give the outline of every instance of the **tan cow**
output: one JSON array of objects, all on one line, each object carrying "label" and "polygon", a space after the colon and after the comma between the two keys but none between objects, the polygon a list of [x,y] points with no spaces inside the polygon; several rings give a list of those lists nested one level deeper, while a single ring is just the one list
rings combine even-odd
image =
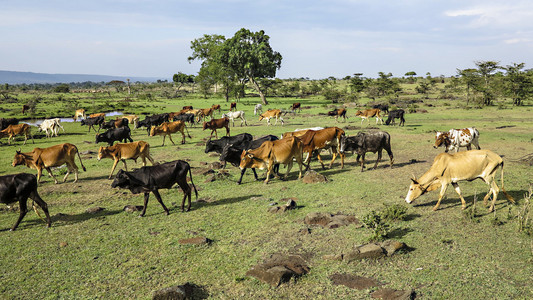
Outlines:
[{"label": "tan cow", "polygon": [[[258,148],[250,150],[243,150],[241,156],[240,169],[251,168],[267,169],[267,175],[264,183],[267,184],[274,167],[274,165],[282,163],[287,165],[287,172],[284,177],[286,179],[292,167],[293,157],[299,165],[299,179],[301,179],[303,162],[302,157],[303,144],[297,137],[289,137],[289,138],[273,141],[266,141]],[[279,175],[274,174],[276,178]]]},{"label": "tan cow", "polygon": [[[150,131],[150,136],[163,135],[163,142],[162,146],[164,146],[165,139],[168,134],[170,141],[175,145],[171,137],[171,133],[181,132],[182,136],[182,144],[186,143],[185,142],[185,136],[184,132],[186,129],[185,123],[182,121],[175,121],[173,122],[165,122],[158,126],[153,126]],[[191,138],[191,137],[187,130],[188,137]]]},{"label": "tan cow", "polygon": [[210,108],[202,109],[199,110],[198,117],[198,123],[202,118],[205,122],[205,118],[208,116],[210,116],[212,121],[213,117],[213,112],[214,110],[211,106]]},{"label": "tan cow", "polygon": [[141,157],[144,166],[146,166],[146,157],[154,166],[154,161],[150,154],[150,146],[147,142],[143,141],[135,141],[137,142],[125,143],[120,143],[112,146],[104,147],[100,147],[97,158],[99,162],[103,158],[110,158],[114,160],[114,163],[110,174],[108,179],[111,179],[114,171],[119,161],[123,162],[125,170],[127,171],[126,159],[131,159],[137,162],[137,158]]},{"label": "tan cow", "polygon": [[430,169],[418,179],[413,178],[407,195],[405,199],[407,203],[411,203],[420,196],[427,192],[435,190],[440,187],[439,199],[433,209],[435,211],[437,210],[449,184],[452,184],[460,198],[462,205],[462,209],[466,209],[466,204],[457,182],[466,180],[471,181],[480,177],[489,186],[489,190],[483,199],[485,206],[492,192],[493,197],[489,212],[493,211],[499,190],[494,177],[498,168],[502,166],[501,175],[502,191],[510,202],[515,203],[514,199],[505,191],[503,179],[503,161],[500,156],[489,150],[472,150],[464,152],[458,152],[454,154],[442,153],[436,156]]},{"label": "tan cow", "polygon": [[104,113],[93,113],[95,114],[91,114],[90,113],[89,118],[93,118],[100,117],[100,116],[104,118],[105,120],[106,114]]},{"label": "tan cow", "polygon": [[345,135],[345,131],[337,127],[331,127],[315,131],[316,130],[309,130],[303,135],[299,137],[303,144],[303,152],[307,154],[305,161],[309,166],[310,160],[313,154],[313,152],[317,152],[317,157],[321,164],[323,169],[325,169],[324,164],[321,158],[320,154],[320,150],[325,149],[332,149],[332,159],[329,166],[330,169],[338,154],[341,158],[341,168],[345,167],[344,166],[344,154],[339,152],[340,142],[341,138]]},{"label": "tan cow", "polygon": [[74,121],[77,121],[80,117],[84,119],[86,119],[85,109],[77,109],[75,112],[74,117]]},{"label": "tan cow", "polygon": [[0,131],[0,138],[2,138],[8,136],[8,144],[11,144],[11,140],[15,137],[13,136],[24,135],[25,139],[23,145],[25,145],[29,135],[31,138],[33,143],[35,143],[32,135],[31,134],[31,126],[27,124],[23,123],[22,124],[10,125],[6,128],[5,129]]},{"label": "tan cow", "polygon": [[364,111],[358,110],[355,114],[355,116],[358,116],[362,118],[361,125],[362,125],[364,120],[366,119],[368,122],[369,125],[369,118],[374,117],[376,117],[376,125],[378,124],[378,120],[380,121],[383,126],[383,121],[381,116],[380,115],[381,110],[379,109],[368,109],[366,110],[362,110]]},{"label": "tan cow", "polygon": [[271,118],[275,117],[276,119],[275,125],[277,124],[278,118],[279,118],[283,126],[284,122],[283,119],[281,117],[281,110],[279,109],[272,109],[274,110],[269,110],[259,116],[259,121],[266,119],[267,121],[267,126],[270,125],[270,118]]},{"label": "tan cow", "polygon": [[218,110],[219,113],[221,113],[221,108],[220,104],[213,104],[211,108],[214,110],[212,111],[217,110]]},{"label": "tan cow", "polygon": [[53,175],[50,168],[53,167],[58,167],[64,164],[67,164],[67,172],[63,180],[64,183],[72,171],[75,175],[75,183],[78,179],[78,168],[75,162],[75,157],[77,153],[81,165],[84,171],[87,171],[83,164],[77,148],[75,145],[69,143],[65,143],[45,148],[34,148],[32,152],[23,153],[20,151],[16,151],[13,162],[13,167],[20,165],[25,165],[30,168],[38,170],[37,179],[39,183],[42,175],[42,170],[46,169],[49,174],[54,180],[56,184],[58,183],[57,179]]}]

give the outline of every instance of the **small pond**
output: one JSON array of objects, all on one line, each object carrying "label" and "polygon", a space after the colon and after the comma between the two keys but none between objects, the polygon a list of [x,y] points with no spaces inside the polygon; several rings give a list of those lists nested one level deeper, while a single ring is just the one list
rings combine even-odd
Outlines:
[{"label": "small pond", "polygon": [[[39,126],[44,120],[45,119],[32,119],[28,120],[25,120],[20,123],[24,123],[35,126]],[[116,111],[112,112],[106,113],[106,117],[110,117],[122,115],[124,114],[121,112]],[[72,118],[60,118],[60,121],[63,122],[74,122],[74,119]]]}]

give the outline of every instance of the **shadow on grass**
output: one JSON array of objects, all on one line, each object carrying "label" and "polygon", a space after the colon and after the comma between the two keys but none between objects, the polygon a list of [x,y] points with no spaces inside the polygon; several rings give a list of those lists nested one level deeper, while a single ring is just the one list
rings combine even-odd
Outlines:
[{"label": "shadow on grass", "polygon": [[244,201],[254,197],[261,197],[264,195],[254,194],[250,194],[252,195],[241,196],[243,197],[227,198],[221,199],[211,202],[193,202],[191,208],[191,210],[198,209],[204,207],[215,206],[220,205],[231,204]]},{"label": "shadow on grass", "polygon": [[394,228],[394,229],[387,233],[387,237],[391,239],[399,239],[403,237],[410,232],[413,232],[414,230],[410,228]]}]

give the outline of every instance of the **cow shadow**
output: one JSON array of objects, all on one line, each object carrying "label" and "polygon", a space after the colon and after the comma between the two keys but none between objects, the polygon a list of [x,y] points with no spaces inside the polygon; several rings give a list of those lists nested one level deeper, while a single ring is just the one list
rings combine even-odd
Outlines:
[{"label": "cow shadow", "polygon": [[[69,214],[57,213],[51,216],[51,227],[58,227],[71,225],[89,220],[95,218],[100,218],[117,214],[123,211],[121,210],[104,210],[94,213],[83,212],[78,214]],[[45,222],[39,218],[35,219],[27,220],[29,214],[33,213],[31,207],[30,207],[26,216],[17,228],[19,230],[36,226],[38,227],[41,226],[46,227]],[[42,217],[45,218],[44,214],[40,208],[39,212]],[[6,231],[11,228],[1,229],[0,231]]]},{"label": "cow shadow", "polygon": [[409,233],[414,231],[413,229],[409,228],[395,228],[393,229],[387,233],[387,237],[391,239],[399,239],[403,237]]},{"label": "cow shadow", "polygon": [[[464,197],[466,204],[466,210],[472,207],[474,203],[474,198],[476,198],[476,216],[484,216],[489,214],[488,209],[492,200],[492,196],[488,201],[488,205],[486,207],[483,203],[483,198],[488,191],[488,188],[475,195],[472,195]],[[438,210],[441,210],[449,208],[453,208],[461,205],[461,201],[458,195],[454,191],[453,193],[455,194],[447,196],[442,200]],[[516,204],[511,204],[503,194],[504,193],[500,192],[496,201],[495,206],[496,211],[507,208],[510,205],[518,205]],[[438,197],[438,193],[435,193],[434,196],[431,201],[414,205],[414,207],[425,207],[429,206],[433,207],[437,203]],[[509,196],[510,195],[518,202],[523,195],[528,191],[525,190],[519,190],[515,191],[508,191]]]},{"label": "cow shadow", "polygon": [[[254,197],[262,197],[263,195],[256,194],[252,194],[250,195],[243,196],[239,197],[227,198],[217,200],[210,202],[197,202],[199,201],[192,202],[191,210],[198,209],[205,207],[223,205],[236,203],[244,201]],[[182,209],[178,206],[174,209],[180,210]]]}]

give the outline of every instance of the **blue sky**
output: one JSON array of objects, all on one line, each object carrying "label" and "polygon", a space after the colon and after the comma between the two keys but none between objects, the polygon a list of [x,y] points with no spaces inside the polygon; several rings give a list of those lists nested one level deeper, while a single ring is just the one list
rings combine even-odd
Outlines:
[{"label": "blue sky", "polygon": [[0,0],[0,70],[58,73],[90,74],[171,78],[174,73],[197,74],[200,63],[188,64],[187,57],[191,55],[190,42],[207,34],[220,34],[229,38],[242,27],[255,31],[263,30],[269,35],[272,48],[283,55],[282,65],[277,74],[278,78],[307,77],[317,79],[331,76],[340,77],[362,72],[367,77],[376,77],[379,71],[399,76],[413,70],[419,75],[455,75],[457,68],[471,68],[476,60],[495,60],[504,65],[524,62],[527,68],[533,68],[533,1],[457,0],[386,0],[274,1],[207,0],[169,1],[120,0],[116,1],[95,0],[89,1],[65,0]]}]

